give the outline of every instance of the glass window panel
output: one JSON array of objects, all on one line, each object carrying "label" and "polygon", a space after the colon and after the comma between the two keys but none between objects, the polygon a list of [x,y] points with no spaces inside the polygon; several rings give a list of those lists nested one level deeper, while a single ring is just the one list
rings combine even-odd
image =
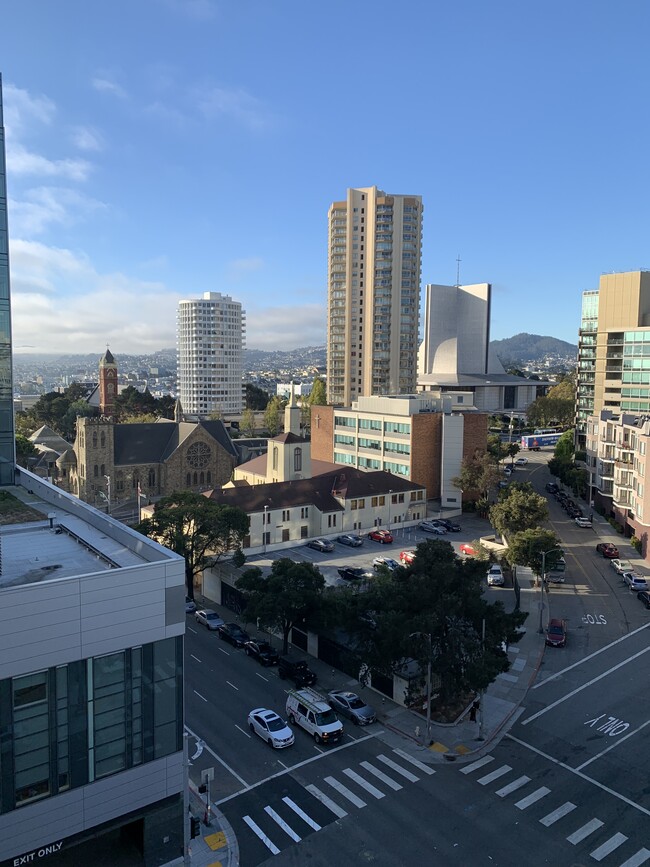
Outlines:
[{"label": "glass window panel", "polygon": [[30,705],[47,700],[47,672],[43,671],[33,674],[27,675],[22,677],[14,678],[12,682],[13,690],[13,703],[14,709]]},{"label": "glass window panel", "polygon": [[157,758],[176,752],[176,721],[160,726],[156,726],[154,736],[154,755]]},{"label": "glass window panel", "polygon": [[[126,732],[126,726],[124,722],[123,723],[107,727],[96,731],[95,734],[95,746],[98,747],[101,745],[109,743],[119,739],[125,742]],[[97,755],[98,750],[96,750]]]},{"label": "glass window panel", "polygon": [[109,758],[95,762],[95,776],[98,778],[118,772],[124,769],[125,765],[124,760],[124,755]]},{"label": "glass window panel", "polygon": [[176,674],[176,643],[174,637],[153,643],[154,681],[164,680]]}]

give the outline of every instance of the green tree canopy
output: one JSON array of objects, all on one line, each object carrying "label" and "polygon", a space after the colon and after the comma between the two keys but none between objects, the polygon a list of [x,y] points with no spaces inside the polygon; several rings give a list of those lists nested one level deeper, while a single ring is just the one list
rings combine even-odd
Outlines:
[{"label": "green tree canopy", "polygon": [[[517,641],[517,628],[527,616],[518,612],[506,614],[501,603],[488,603],[482,596],[481,580],[485,573],[485,564],[473,559],[461,560],[447,541],[429,540],[418,545],[413,563],[390,574],[379,574],[362,593],[352,588],[338,593],[339,621],[353,637],[358,653],[371,670],[388,674],[401,670],[410,659],[416,659],[423,677],[429,658],[429,640],[421,636],[431,636],[432,670],[440,678],[440,696],[443,702],[469,691],[485,689],[498,674],[508,669],[509,664],[501,643]],[[481,638],[485,623],[485,642]]]},{"label": "green tree canopy", "polygon": [[33,443],[25,436],[19,433],[17,433],[15,437],[16,451],[16,461],[21,467],[29,468],[29,458],[37,457],[39,453]]},{"label": "green tree canopy", "polygon": [[268,392],[252,383],[245,383],[244,389],[245,409],[256,411],[264,410],[267,406],[270,396]]},{"label": "green tree canopy", "polygon": [[283,637],[283,653],[287,654],[289,636],[293,625],[299,623],[318,612],[324,602],[323,593],[326,581],[316,566],[310,563],[293,561],[285,557],[273,561],[270,574],[265,576],[259,568],[255,567],[246,570],[238,580],[236,586],[244,593],[246,600],[244,616],[249,623],[259,620],[260,625],[267,628],[280,630]]},{"label": "green tree canopy", "polygon": [[[553,531],[539,528],[517,532],[509,541],[509,546],[506,553],[507,559],[511,565],[518,565],[530,567],[538,579],[542,573],[542,564],[547,572],[556,564],[563,554],[560,544],[560,539]],[[543,552],[547,552],[545,558],[542,557]]]},{"label": "green tree canopy", "polygon": [[175,492],[156,503],[152,517],[141,522],[136,529],[174,551],[185,558],[185,574],[188,597],[194,598],[193,577],[202,571],[209,561],[217,561],[227,553],[241,549],[243,541],[249,530],[249,519],[245,512],[236,507],[218,504],[213,500],[190,491]]},{"label": "green tree canopy", "polygon": [[469,495],[477,499],[482,496],[487,497],[490,489],[497,485],[501,478],[501,474],[493,456],[489,453],[476,450],[473,456],[464,458],[462,462],[460,476],[451,479],[453,485]]},{"label": "green tree canopy", "polygon": [[283,407],[283,402],[278,396],[274,396],[269,401],[264,414],[264,423],[268,432],[271,437],[275,437],[278,433],[280,429],[281,414]]},{"label": "green tree canopy", "polygon": [[322,379],[315,377],[309,397],[308,401],[311,406],[318,405],[327,406],[327,398],[325,385]]},{"label": "green tree canopy", "polygon": [[240,428],[242,435],[249,438],[254,436],[256,429],[256,424],[254,411],[247,406],[243,411],[240,424]]},{"label": "green tree canopy", "polygon": [[551,399],[569,400],[573,403],[575,402],[575,391],[576,387],[575,380],[575,371],[563,377],[556,385],[550,388],[546,396]]},{"label": "green tree canopy", "polygon": [[537,527],[548,519],[549,512],[546,498],[534,492],[530,483],[519,483],[515,482],[500,492],[499,502],[490,508],[490,521],[498,532],[509,539],[513,534]]}]

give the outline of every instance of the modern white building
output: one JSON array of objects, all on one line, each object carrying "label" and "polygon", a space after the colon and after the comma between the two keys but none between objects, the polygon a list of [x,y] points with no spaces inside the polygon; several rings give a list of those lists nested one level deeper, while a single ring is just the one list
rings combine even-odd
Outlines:
[{"label": "modern white building", "polygon": [[418,390],[439,392],[450,398],[453,410],[476,410],[489,413],[525,412],[530,403],[545,393],[550,383],[508,374],[490,345],[491,283],[481,283],[470,285],[453,285],[426,284],[425,296],[424,333],[418,356]]},{"label": "modern white building", "polygon": [[245,343],[245,316],[240,302],[235,301],[229,296],[216,292],[206,292],[201,299],[179,301],[177,320],[178,386],[178,394],[185,416],[191,418],[203,418],[216,411],[226,414],[237,414],[243,411],[243,386],[242,382],[243,354]]},{"label": "modern white building", "polygon": [[329,404],[348,406],[361,395],[408,394],[415,392],[420,296],[422,216],[422,197],[387,194],[373,186],[368,188],[348,189],[345,201],[334,202],[329,208],[328,265],[327,393]]}]

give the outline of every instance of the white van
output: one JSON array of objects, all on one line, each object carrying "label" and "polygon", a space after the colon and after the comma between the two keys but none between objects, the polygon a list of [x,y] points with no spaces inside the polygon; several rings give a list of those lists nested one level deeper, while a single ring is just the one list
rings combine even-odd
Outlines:
[{"label": "white van", "polygon": [[308,688],[298,690],[290,690],[286,702],[286,713],[290,724],[300,726],[313,736],[316,743],[330,744],[339,740],[343,732],[343,727],[332,708],[324,698],[313,690]]}]

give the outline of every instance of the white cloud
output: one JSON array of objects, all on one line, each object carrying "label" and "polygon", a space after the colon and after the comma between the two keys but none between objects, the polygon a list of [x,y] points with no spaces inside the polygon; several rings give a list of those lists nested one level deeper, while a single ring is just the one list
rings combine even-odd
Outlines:
[{"label": "white cloud", "polygon": [[227,266],[227,273],[230,280],[237,280],[241,279],[248,274],[262,270],[265,266],[264,260],[260,257],[251,257],[232,260]]},{"label": "white cloud", "polygon": [[34,97],[26,90],[17,87],[11,84],[5,84],[3,88],[3,106],[4,120],[8,138],[13,135],[18,135],[34,120],[41,124],[50,124],[56,111],[56,107],[53,101],[44,96]]},{"label": "white cloud", "polygon": [[89,127],[79,126],[73,129],[71,138],[74,145],[81,150],[88,151],[99,151],[103,149],[103,143],[101,135],[95,130]]},{"label": "white cloud", "polygon": [[89,213],[106,207],[103,203],[68,188],[54,187],[39,187],[25,191],[18,200],[9,200],[12,235],[22,237],[40,234],[52,225],[69,225],[82,219]]},{"label": "white cloud", "polygon": [[97,76],[92,79],[92,86],[98,91],[104,93],[108,93],[122,99],[127,98],[127,93],[119,84],[107,76]]},{"label": "white cloud", "polygon": [[91,169],[91,164],[85,160],[77,159],[64,159],[52,160],[41,155],[30,152],[20,144],[15,143],[7,146],[7,169],[13,175],[38,175],[48,177],[60,177],[78,181],[86,181]]},{"label": "white cloud", "polygon": [[193,97],[200,112],[208,119],[229,117],[254,130],[259,130],[270,125],[272,119],[270,114],[261,101],[242,88],[231,89],[215,86],[194,89]]},{"label": "white cloud", "polygon": [[324,345],[326,337],[326,310],[324,305],[308,304],[299,306],[273,307],[254,309],[243,304],[246,314],[246,344],[248,348],[268,350],[277,349],[280,345],[284,350],[307,346]]}]

